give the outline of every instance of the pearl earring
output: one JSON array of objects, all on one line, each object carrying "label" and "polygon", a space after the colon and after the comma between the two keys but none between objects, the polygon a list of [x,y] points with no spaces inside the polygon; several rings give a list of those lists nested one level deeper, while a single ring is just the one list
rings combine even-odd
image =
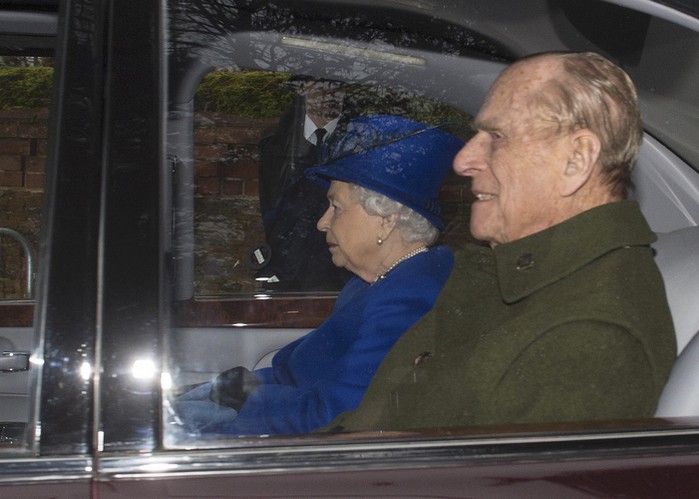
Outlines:
[{"label": "pearl earring", "polygon": [[381,237],[377,237],[377,243],[378,245],[382,245],[384,241]]}]

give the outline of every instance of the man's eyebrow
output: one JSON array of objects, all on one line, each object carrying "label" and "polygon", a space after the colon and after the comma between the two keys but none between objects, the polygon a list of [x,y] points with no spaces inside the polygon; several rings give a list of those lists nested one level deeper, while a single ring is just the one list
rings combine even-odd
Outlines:
[{"label": "man's eyebrow", "polygon": [[500,129],[495,122],[491,119],[480,119],[476,118],[473,123],[473,125],[476,130],[487,131],[492,131]]}]

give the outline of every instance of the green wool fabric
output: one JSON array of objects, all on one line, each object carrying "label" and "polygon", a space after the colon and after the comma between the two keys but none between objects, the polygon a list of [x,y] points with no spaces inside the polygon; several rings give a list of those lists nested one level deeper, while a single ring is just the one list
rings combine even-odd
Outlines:
[{"label": "green wool fabric", "polygon": [[432,311],[404,334],[382,362],[358,409],[339,415],[328,428],[344,430],[405,430],[425,428],[450,428],[477,425],[579,421],[651,417],[676,357],[675,335],[661,277],[649,246],[655,239],[635,201],[621,201],[597,207],[553,227],[520,240],[490,248],[472,245],[457,253],[455,267]]}]

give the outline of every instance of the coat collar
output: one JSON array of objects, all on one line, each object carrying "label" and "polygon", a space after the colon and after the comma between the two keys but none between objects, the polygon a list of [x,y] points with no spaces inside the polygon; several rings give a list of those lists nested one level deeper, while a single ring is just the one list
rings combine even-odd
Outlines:
[{"label": "coat collar", "polygon": [[496,246],[494,250],[498,279],[503,300],[508,303],[516,302],[549,285],[560,280],[605,254],[620,248],[635,246],[648,246],[657,239],[655,234],[651,231],[636,202],[626,200],[598,206],[541,232],[512,242]]}]

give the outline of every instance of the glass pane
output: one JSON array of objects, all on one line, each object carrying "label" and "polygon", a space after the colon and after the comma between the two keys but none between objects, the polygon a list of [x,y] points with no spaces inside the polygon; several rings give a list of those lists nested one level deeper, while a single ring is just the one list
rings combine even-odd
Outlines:
[{"label": "glass pane", "polygon": [[562,2],[562,10],[583,36],[578,40],[573,41],[575,50],[590,50],[590,42],[621,64],[633,79],[639,92],[645,129],[667,146],[696,169],[699,162],[699,149],[694,133],[699,105],[699,95],[695,89],[695,83],[699,75],[699,35],[696,31],[662,19],[633,11],[627,8],[594,0],[593,4],[570,1]]},{"label": "glass pane", "polygon": [[0,279],[0,299],[8,300],[29,299],[33,297],[33,290],[44,183],[44,164],[47,150],[48,106],[51,90],[52,72],[52,59],[44,57],[0,56],[0,84],[2,88],[0,99],[0,180],[0,235],[2,241],[0,259],[2,273]]},{"label": "glass pane", "polygon": [[[439,103],[396,89],[326,80],[316,80],[299,74],[220,70],[207,75],[199,86],[194,98],[194,175],[195,295],[199,297],[268,292],[338,292],[350,277],[349,272],[332,264],[324,234],[317,230],[316,225],[328,206],[325,190],[304,178],[303,171],[318,162],[310,133],[317,127],[332,129],[324,140],[332,140],[352,118],[362,115],[388,114],[407,117],[430,125],[439,124],[459,135],[467,135],[471,117]],[[448,229],[443,237],[453,243],[468,233],[457,226],[464,218],[459,188],[464,182],[454,175],[450,175],[442,197]]]},{"label": "glass pane", "polygon": [[29,357],[34,349],[34,335],[32,323],[34,290],[44,189],[44,165],[47,151],[48,111],[53,75],[53,58],[41,56],[30,56],[25,53],[0,55],[0,353],[0,422],[3,437],[0,443],[0,451],[15,449],[24,443],[24,430],[29,419],[31,375]]},{"label": "glass pane", "polygon": [[[371,8],[372,20],[343,2],[333,2],[334,9],[322,23],[312,12],[316,2],[290,2],[287,7],[269,8],[244,2],[233,9],[227,2],[186,6],[174,2],[171,18],[168,151],[174,176],[174,236],[176,291],[173,327],[165,340],[164,367],[166,445],[204,445],[217,437],[218,422],[237,421],[241,400],[222,400],[220,387],[231,387],[264,400],[271,359],[285,347],[321,329],[354,281],[336,274],[339,258],[327,260],[327,241],[315,229],[329,204],[304,184],[306,169],[323,162],[314,149],[319,140],[339,141],[357,118],[386,114],[436,126],[465,141],[471,136],[471,116],[479,110],[490,84],[510,60],[545,50],[598,50],[587,25],[599,16],[585,12],[584,2],[573,1],[539,3],[534,10],[512,1],[507,8],[490,3],[434,5],[427,9],[397,7],[395,2],[379,2]],[[471,194],[467,180],[450,172],[438,193],[445,228],[436,243],[456,249],[472,240],[468,228]],[[258,419],[233,436],[307,433],[324,424],[289,430],[248,430],[264,419],[267,423],[280,414],[260,410]],[[643,49],[647,14],[640,15],[638,49]],[[306,363],[332,368],[320,354]],[[321,140],[314,137],[314,130],[333,122]],[[642,81],[650,69],[628,69]],[[683,81],[680,102],[692,102]],[[577,432],[594,426],[586,423],[562,430]],[[299,381],[289,371],[290,386]],[[212,410],[212,400],[225,401]],[[315,113],[317,97],[323,113]],[[325,415],[325,424],[336,414]],[[656,425],[644,420],[643,427]]]},{"label": "glass pane", "polygon": [[[175,319],[178,326],[169,339],[168,371],[173,388],[173,412],[166,416],[181,437],[192,411],[202,401],[186,402],[209,385],[196,386],[238,365],[251,370],[262,369],[278,349],[300,337],[323,321],[330,310],[317,310],[311,318],[306,315],[319,301],[331,304],[353,273],[333,263],[324,234],[316,225],[328,207],[327,191],[303,176],[305,170],[323,161],[324,148],[341,140],[349,123],[362,116],[392,115],[446,130],[455,135],[468,138],[472,116],[441,103],[398,88],[314,78],[287,72],[221,69],[207,74],[198,85],[193,104],[194,250],[194,299],[180,304],[185,312]],[[436,245],[459,245],[468,237],[462,226],[467,217],[468,204],[463,202],[467,185],[462,178],[450,173],[441,190],[442,218],[446,226]],[[269,306],[290,307],[291,317],[269,318]],[[324,142],[317,148],[313,131],[324,128]],[[187,436],[199,436],[190,427]],[[247,327],[264,322],[265,328]]]}]

